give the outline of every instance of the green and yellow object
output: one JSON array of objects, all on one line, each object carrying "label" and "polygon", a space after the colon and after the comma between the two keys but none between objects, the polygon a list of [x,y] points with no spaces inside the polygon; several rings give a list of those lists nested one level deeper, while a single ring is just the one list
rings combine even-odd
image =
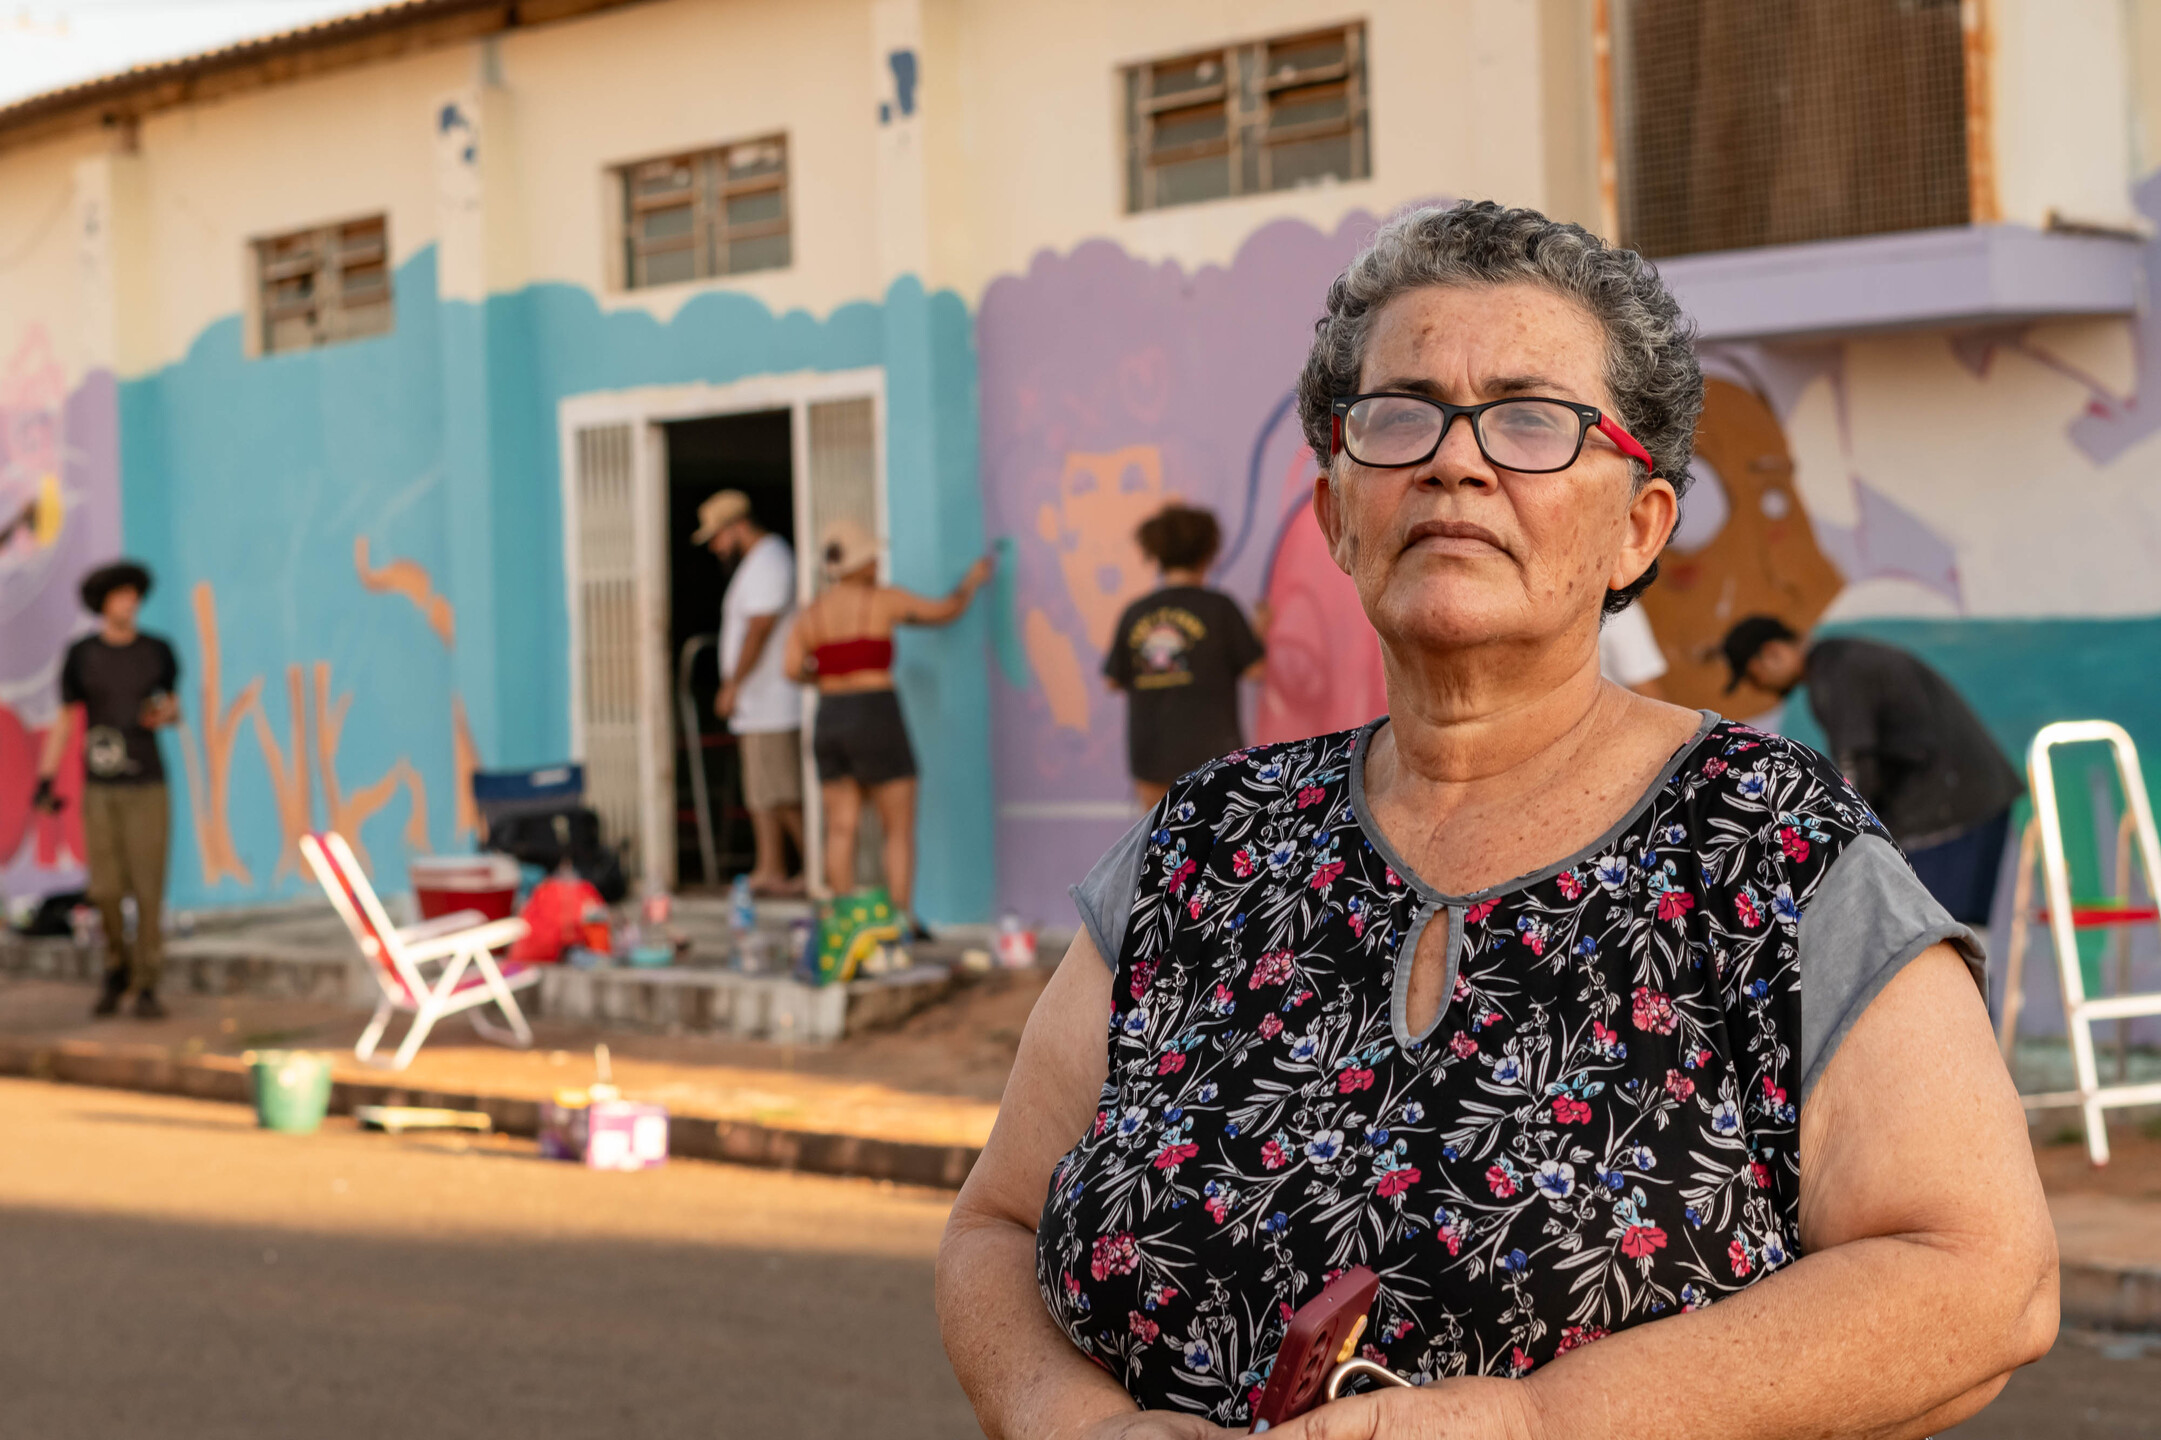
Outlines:
[{"label": "green and yellow object", "polygon": [[903,938],[898,916],[884,887],[869,887],[829,902],[820,910],[814,974],[810,977],[818,984],[844,983],[854,978],[862,964],[882,945],[896,944]]}]

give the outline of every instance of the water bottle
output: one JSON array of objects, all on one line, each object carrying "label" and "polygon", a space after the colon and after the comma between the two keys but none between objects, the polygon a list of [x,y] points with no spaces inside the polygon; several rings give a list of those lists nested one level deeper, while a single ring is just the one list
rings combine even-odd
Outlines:
[{"label": "water bottle", "polygon": [[756,929],[756,913],[751,884],[747,874],[737,874],[731,885],[729,914],[732,927],[739,934],[748,934]]}]

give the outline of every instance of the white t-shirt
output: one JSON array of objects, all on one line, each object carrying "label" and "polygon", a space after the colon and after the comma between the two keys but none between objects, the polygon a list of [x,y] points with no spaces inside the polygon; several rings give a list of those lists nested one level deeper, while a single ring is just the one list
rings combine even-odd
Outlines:
[{"label": "white t-shirt", "polygon": [[1630,688],[1665,675],[1669,667],[1639,602],[1606,619],[1600,631],[1599,642],[1601,672],[1608,679]]},{"label": "white t-shirt", "polygon": [[737,704],[729,725],[735,734],[775,733],[801,728],[800,689],[783,674],[783,652],[793,617],[796,582],[794,555],[787,541],[771,533],[757,541],[737,566],[723,598],[720,634],[720,657],[723,677],[734,677],[752,618],[764,616],[780,616],[750,673],[739,680]]}]

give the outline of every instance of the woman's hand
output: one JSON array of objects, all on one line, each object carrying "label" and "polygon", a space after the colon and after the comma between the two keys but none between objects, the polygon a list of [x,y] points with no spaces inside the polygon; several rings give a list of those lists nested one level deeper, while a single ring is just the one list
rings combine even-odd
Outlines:
[{"label": "woman's hand", "polygon": [[1391,1387],[1326,1403],[1266,1433],[1281,1440],[1536,1440],[1539,1434],[1531,1394],[1520,1381],[1470,1376],[1409,1389]]},{"label": "woman's hand", "polygon": [[1078,1440],[1221,1440],[1244,1435],[1244,1431],[1223,1428],[1196,1416],[1164,1411],[1136,1411],[1102,1420],[1082,1432]]}]

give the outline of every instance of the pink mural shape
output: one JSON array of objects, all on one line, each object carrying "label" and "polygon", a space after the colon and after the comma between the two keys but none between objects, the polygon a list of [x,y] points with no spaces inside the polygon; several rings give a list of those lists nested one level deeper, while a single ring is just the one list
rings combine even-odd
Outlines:
[{"label": "pink mural shape", "polygon": [[[1362,616],[1315,534],[1299,537],[1290,492],[1310,486],[1313,466],[1288,405],[1327,287],[1379,223],[1360,211],[1328,233],[1299,221],[1275,221],[1252,233],[1228,265],[1186,269],[1142,259],[1103,239],[1035,258],[1025,274],[1000,278],[987,289],[978,317],[982,475],[987,527],[1014,555],[1010,613],[1000,621],[1002,681],[993,690],[1000,903],[1030,917],[1065,923],[1071,914],[1064,892],[1129,822],[1123,700],[1106,692],[1100,675],[1111,620],[1124,601],[1153,582],[1130,537],[1142,514],[1172,495],[1216,511],[1226,543],[1211,581],[1247,605],[1278,596],[1283,650],[1257,708],[1255,739],[1325,728],[1376,693],[1377,660],[1344,676],[1316,668],[1373,643]],[[1145,464],[1110,465],[1118,457],[1148,457]]]},{"label": "pink mural shape", "polygon": [[1325,538],[1309,505],[1295,511],[1279,547],[1267,594],[1272,621],[1268,636],[1269,658],[1251,739],[1264,744],[1351,728],[1386,712],[1388,705],[1381,651],[1352,582],[1332,561]]},{"label": "pink mural shape", "polygon": [[[75,592],[80,576],[119,549],[116,392],[110,372],[92,371],[70,391],[54,345],[44,327],[32,324],[0,344],[0,510],[0,891],[12,896],[48,894],[81,884],[79,806],[70,803],[57,817],[28,812],[37,751],[57,707],[57,676],[60,654],[74,634],[89,623]],[[63,796],[71,796],[80,771],[72,758],[63,765]]]}]

